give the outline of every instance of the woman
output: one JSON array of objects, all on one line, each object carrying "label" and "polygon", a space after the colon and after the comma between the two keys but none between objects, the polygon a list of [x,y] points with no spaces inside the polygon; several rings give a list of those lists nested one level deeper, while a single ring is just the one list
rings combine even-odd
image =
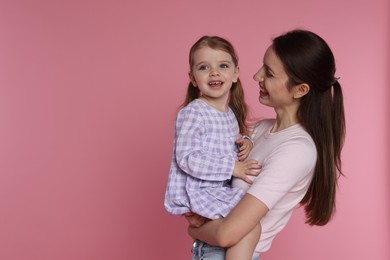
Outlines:
[{"label": "woman", "polygon": [[[260,222],[262,229],[261,237],[252,259],[260,259],[260,255],[269,249],[274,238],[287,224],[295,207],[299,204],[304,206],[308,225],[327,225],[335,210],[335,196],[338,178],[341,173],[340,155],[345,135],[345,120],[341,87],[335,75],[335,63],[333,55],[327,43],[319,36],[309,31],[295,30],[275,38],[265,54],[262,67],[254,76],[260,87],[259,103],[275,108],[276,119],[261,120],[254,128],[253,138],[255,145],[248,158],[256,160],[263,165],[260,175],[255,178],[251,187],[238,179],[233,180],[233,186],[243,188],[248,192],[226,218],[211,221],[197,228],[195,218],[187,217],[190,223],[189,234],[196,239],[194,251],[199,251],[201,247],[213,245],[221,247],[230,247],[238,242]],[[210,259],[225,259],[222,255]]]}]

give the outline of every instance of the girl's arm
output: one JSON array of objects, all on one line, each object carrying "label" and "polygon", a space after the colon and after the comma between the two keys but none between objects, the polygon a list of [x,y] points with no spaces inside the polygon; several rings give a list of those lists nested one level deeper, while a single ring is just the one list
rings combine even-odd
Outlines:
[{"label": "girl's arm", "polygon": [[249,139],[239,138],[236,142],[239,148],[238,159],[239,161],[243,161],[248,157],[249,153],[252,149],[254,145],[253,146],[253,141],[252,141]]},{"label": "girl's arm", "polygon": [[234,245],[238,242],[255,227],[266,214],[269,209],[264,203],[253,196],[247,193],[226,218],[210,221],[198,228],[192,227],[188,227],[188,232],[193,239],[198,239],[212,245],[216,245],[222,247],[230,247]]},{"label": "girl's arm", "polygon": [[248,162],[236,162],[237,158],[233,157],[233,155],[218,154],[212,153],[203,147],[203,139],[206,135],[206,130],[201,114],[197,111],[188,109],[179,112],[176,122],[175,135],[175,154],[177,163],[180,168],[189,175],[198,179],[213,181],[222,181],[230,179],[232,175],[241,178],[250,183],[252,182],[246,175],[258,176],[259,172],[260,166],[254,159]]},{"label": "girl's arm", "polygon": [[181,170],[198,179],[213,181],[223,181],[230,178],[234,168],[235,160],[232,156],[220,156],[217,158],[207,151],[203,146],[204,139],[207,133],[207,130],[203,121],[203,118],[200,112],[194,109],[187,107],[179,112],[176,120],[175,133],[175,153],[176,161]]}]

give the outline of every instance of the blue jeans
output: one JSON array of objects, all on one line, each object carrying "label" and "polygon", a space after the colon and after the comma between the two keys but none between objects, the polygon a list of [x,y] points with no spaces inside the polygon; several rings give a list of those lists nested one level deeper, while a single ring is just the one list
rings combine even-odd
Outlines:
[{"label": "blue jeans", "polygon": [[[192,255],[192,260],[225,260],[226,250],[226,248],[215,246],[210,245],[199,240],[195,240],[193,244],[192,250],[193,256]],[[260,260],[260,256],[256,256],[251,260]]]}]

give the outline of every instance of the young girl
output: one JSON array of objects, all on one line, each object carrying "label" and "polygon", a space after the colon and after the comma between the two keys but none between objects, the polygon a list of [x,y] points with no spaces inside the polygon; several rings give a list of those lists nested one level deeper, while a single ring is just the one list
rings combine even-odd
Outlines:
[{"label": "young girl", "polygon": [[[245,123],[247,110],[242,87],[239,78],[238,58],[231,43],[224,39],[216,36],[204,36],[193,45],[190,51],[190,70],[189,74],[190,80],[185,101],[177,116],[176,123],[174,148],[165,199],[165,207],[172,215],[201,216],[212,220],[226,217],[230,211],[239,201],[245,193],[239,188],[232,188],[229,183],[232,176],[238,177],[249,183],[253,182],[247,175],[255,176],[259,174],[260,166],[256,160],[243,161],[248,155],[253,145],[248,135],[248,131]],[[241,241],[227,250],[226,259],[250,259],[260,235],[260,224]],[[195,241],[193,249],[194,259],[200,259],[202,252],[208,251],[207,244],[203,244],[199,241]],[[240,132],[242,137],[238,138]]]}]

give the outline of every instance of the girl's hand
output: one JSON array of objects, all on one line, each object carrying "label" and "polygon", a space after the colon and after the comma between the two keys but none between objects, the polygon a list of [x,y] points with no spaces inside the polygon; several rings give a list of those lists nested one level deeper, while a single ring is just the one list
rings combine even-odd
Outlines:
[{"label": "girl's hand", "polygon": [[248,157],[249,153],[252,149],[253,148],[253,144],[250,140],[241,138],[237,140],[236,143],[237,144],[239,148],[238,159],[239,161],[243,161]]},{"label": "girl's hand", "polygon": [[255,176],[259,175],[261,167],[261,166],[256,160],[250,159],[252,160],[244,161],[245,162],[236,161],[235,166],[233,172],[233,176],[241,179],[250,184],[254,183],[253,182],[248,176]]},{"label": "girl's hand", "polygon": [[189,227],[192,227],[197,228],[201,226],[206,222],[207,218],[204,217],[191,212],[187,212],[189,213],[184,213],[183,215],[187,220],[189,224]]}]

